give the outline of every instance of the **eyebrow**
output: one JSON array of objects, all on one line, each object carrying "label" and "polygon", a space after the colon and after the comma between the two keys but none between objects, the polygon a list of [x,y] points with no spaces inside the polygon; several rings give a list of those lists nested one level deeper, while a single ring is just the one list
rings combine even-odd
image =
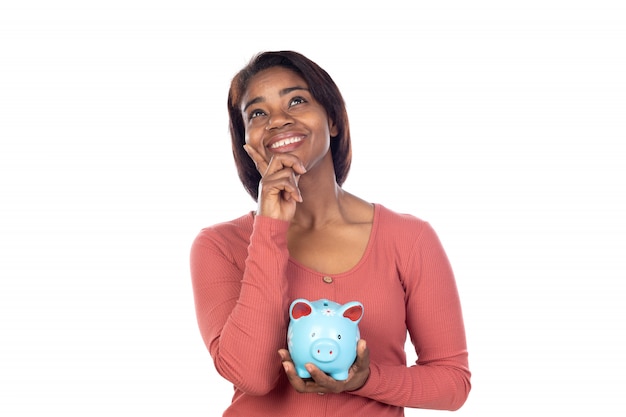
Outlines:
[{"label": "eyebrow", "polygon": [[[299,86],[294,86],[292,87],[288,87],[283,89],[279,91],[279,96],[283,96],[290,93],[294,91],[300,90],[309,91],[309,89],[305,87]],[[259,96],[251,100],[244,106],[243,111],[245,112],[248,107],[254,104],[265,101],[265,97]]]}]

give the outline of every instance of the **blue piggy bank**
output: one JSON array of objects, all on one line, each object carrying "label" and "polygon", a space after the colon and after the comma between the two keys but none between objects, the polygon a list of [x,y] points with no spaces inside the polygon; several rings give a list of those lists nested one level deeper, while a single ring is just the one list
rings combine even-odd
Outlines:
[{"label": "blue piggy bank", "polygon": [[303,367],[307,363],[312,363],[336,380],[346,380],[348,376],[348,371],[356,358],[356,346],[360,336],[358,325],[363,315],[363,306],[360,302],[354,301],[342,305],[324,298],[313,302],[301,298],[293,301],[289,309],[290,320],[287,336],[288,349],[298,374],[302,378],[309,378],[311,374]]}]

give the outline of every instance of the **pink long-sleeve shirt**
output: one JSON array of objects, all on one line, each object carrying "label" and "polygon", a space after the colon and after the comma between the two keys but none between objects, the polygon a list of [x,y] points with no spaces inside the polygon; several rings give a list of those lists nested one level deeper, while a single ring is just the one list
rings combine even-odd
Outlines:
[{"label": "pink long-sleeve shirt", "polygon": [[[190,265],[198,323],[202,337],[213,359],[216,371],[235,386],[233,400],[223,416],[378,416],[404,416],[404,407],[456,410],[463,405],[470,391],[470,376],[462,311],[454,276],[446,254],[435,232],[429,224],[413,216],[396,213],[376,203],[372,230],[365,253],[356,266],[341,274],[325,274],[311,269],[290,258],[286,239],[289,223],[250,213],[234,220],[203,229],[192,244]],[[318,299],[325,298],[341,303],[357,300],[363,304],[365,313],[359,325],[362,339],[366,339],[370,354],[370,375],[365,385],[356,391],[323,395],[298,393],[287,381],[277,350],[285,347],[289,304],[296,298]],[[407,366],[404,348],[408,330],[418,358],[417,363]]]}]

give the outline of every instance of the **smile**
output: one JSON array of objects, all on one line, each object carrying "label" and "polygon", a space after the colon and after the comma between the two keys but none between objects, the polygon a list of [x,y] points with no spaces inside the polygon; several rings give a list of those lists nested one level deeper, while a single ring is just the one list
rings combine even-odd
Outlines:
[{"label": "smile", "polygon": [[274,149],[291,144],[299,142],[303,140],[303,137],[294,137],[286,139],[280,140],[272,144],[271,143],[270,149]]}]

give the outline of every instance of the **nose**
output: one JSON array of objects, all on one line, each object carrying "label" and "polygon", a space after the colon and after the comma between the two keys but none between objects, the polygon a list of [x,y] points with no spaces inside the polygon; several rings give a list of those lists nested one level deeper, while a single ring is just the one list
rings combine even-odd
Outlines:
[{"label": "nose", "polygon": [[290,115],[286,112],[281,110],[276,112],[272,113],[268,119],[265,129],[269,131],[270,130],[283,127],[294,122]]},{"label": "nose", "polygon": [[321,362],[330,362],[334,360],[339,357],[339,345],[330,339],[319,340],[319,341],[311,346],[311,353],[313,358]]}]

